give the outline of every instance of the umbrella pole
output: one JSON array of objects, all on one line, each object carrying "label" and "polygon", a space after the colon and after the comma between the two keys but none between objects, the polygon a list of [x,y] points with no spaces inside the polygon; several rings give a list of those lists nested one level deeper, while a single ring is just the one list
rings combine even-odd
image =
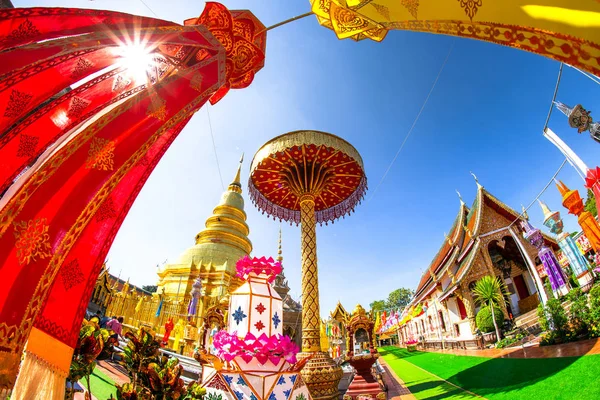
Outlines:
[{"label": "umbrella pole", "polygon": [[318,275],[316,245],[316,225],[314,196],[310,194],[305,194],[300,197],[301,229],[302,279],[302,351],[298,359],[311,358],[301,372],[303,378],[311,393],[313,400],[337,400],[339,396],[338,386],[343,374],[342,369],[336,365],[330,355],[321,350],[320,325],[320,313],[318,283]]},{"label": "umbrella pole", "polygon": [[316,248],[316,231],[315,208],[314,197],[311,195],[305,195],[300,199],[301,215],[301,242],[302,272],[302,352],[312,353],[321,351],[320,336],[320,314],[317,261]]},{"label": "umbrella pole", "polygon": [[311,10],[310,12],[305,13],[286,20],[280,22],[270,26],[259,32],[255,35],[255,36],[259,34],[273,29],[278,27],[303,18],[314,14]]}]

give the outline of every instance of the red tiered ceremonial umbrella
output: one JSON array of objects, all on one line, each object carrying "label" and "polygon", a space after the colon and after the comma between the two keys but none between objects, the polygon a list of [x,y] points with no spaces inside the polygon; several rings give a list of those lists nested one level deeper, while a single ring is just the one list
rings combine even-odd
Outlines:
[{"label": "red tiered ceremonial umbrella", "polygon": [[[0,311],[0,387],[10,388],[13,384],[23,349],[27,340],[26,354],[12,398],[61,398],[80,324],[103,261],[118,229],[146,180],[164,153],[195,112],[209,99],[214,105],[231,88],[247,87],[264,62],[265,37],[264,26],[248,11],[229,11],[219,3],[208,3],[202,15],[183,26],[159,20],[106,11],[50,8],[12,9],[0,11],[0,189]],[[46,384],[37,387],[42,377]]]},{"label": "red tiered ceremonial umbrella", "polygon": [[343,373],[327,353],[321,352],[320,333],[320,313],[316,245],[316,223],[327,223],[349,214],[361,200],[368,186],[361,158],[358,152],[351,144],[332,134],[316,131],[295,131],[274,138],[261,147],[254,157],[250,168],[249,191],[252,200],[258,208],[275,218],[301,224],[302,260],[302,358],[311,357],[301,373],[314,398],[334,399],[339,397],[338,385]]}]

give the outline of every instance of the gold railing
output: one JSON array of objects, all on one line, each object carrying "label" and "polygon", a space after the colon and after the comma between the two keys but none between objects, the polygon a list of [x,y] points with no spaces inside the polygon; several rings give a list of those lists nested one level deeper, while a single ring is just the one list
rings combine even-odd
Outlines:
[{"label": "gold railing", "polygon": [[[192,356],[198,340],[197,328],[201,323],[202,301],[199,302],[195,315],[187,319],[187,306],[190,300],[190,296],[183,297],[176,301],[168,299],[163,301],[161,311],[158,317],[156,315],[159,304],[159,299],[155,296],[146,296],[142,302],[138,311],[134,310],[139,302],[139,297],[124,297],[117,295],[112,297],[106,312],[106,316],[122,316],[124,319],[123,325],[124,333],[129,330],[136,330],[142,326],[147,326],[152,328],[157,334],[160,339],[165,332],[165,325],[171,317],[175,325],[179,319],[185,320],[187,324],[183,338],[180,344],[183,345],[183,354],[187,356]],[[173,346],[175,334],[171,332],[169,342],[169,346]],[[172,349],[178,352],[181,349]]]}]

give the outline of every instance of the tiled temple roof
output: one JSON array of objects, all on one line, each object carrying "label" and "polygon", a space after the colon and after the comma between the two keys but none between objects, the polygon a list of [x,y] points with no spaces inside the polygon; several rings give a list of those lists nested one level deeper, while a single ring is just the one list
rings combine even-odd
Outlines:
[{"label": "tiled temple roof", "polygon": [[448,262],[454,259],[459,252],[462,241],[463,231],[462,226],[469,211],[465,204],[461,204],[460,209],[448,234],[439,250],[423,275],[415,293],[415,298],[427,291],[435,284],[431,272],[436,276],[442,272],[445,266],[448,265]]},{"label": "tiled temple roof", "polygon": [[[431,272],[432,270],[436,278],[446,273],[448,268],[455,268],[457,271],[452,271],[454,276],[454,282],[446,287],[442,295],[454,289],[462,280],[466,276],[472,265],[480,246],[480,239],[484,209],[484,205],[489,207],[510,221],[520,218],[520,214],[485,190],[482,186],[478,185],[477,195],[470,209],[462,204],[449,236],[452,244],[446,239],[430,265],[421,278],[411,304],[415,304],[421,301],[437,283],[432,279]],[[547,244],[554,248],[558,248],[556,241],[548,235],[543,234]],[[515,225],[515,231],[520,235],[520,227]]]}]

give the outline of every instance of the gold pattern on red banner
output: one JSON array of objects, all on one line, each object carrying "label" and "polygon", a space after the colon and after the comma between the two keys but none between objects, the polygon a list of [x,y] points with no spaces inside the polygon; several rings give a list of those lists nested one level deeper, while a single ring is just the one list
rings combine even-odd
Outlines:
[{"label": "gold pattern on red banner", "polygon": [[147,115],[155,118],[163,122],[166,118],[167,114],[166,104],[164,100],[157,96],[153,96],[147,110]]},{"label": "gold pattern on red banner", "polygon": [[87,160],[86,161],[86,168],[91,169],[96,169],[104,171],[112,171],[114,167],[114,152],[115,146],[114,142],[106,139],[95,137],[91,142]]},{"label": "gold pattern on red banner", "polygon": [[34,220],[15,222],[14,225],[16,242],[15,244],[17,257],[20,264],[28,264],[32,261],[36,261],[36,258],[44,259],[51,256],[51,248],[49,238],[47,220],[44,218]]}]

